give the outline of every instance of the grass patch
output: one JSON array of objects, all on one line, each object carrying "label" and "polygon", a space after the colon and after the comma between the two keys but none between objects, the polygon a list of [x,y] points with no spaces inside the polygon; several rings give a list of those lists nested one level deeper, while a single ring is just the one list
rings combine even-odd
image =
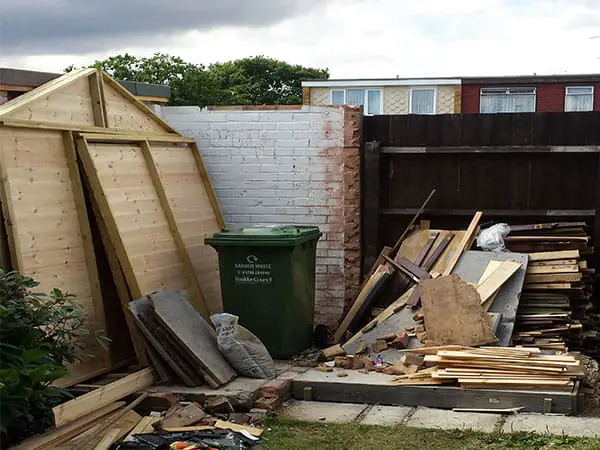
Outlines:
[{"label": "grass patch", "polygon": [[444,449],[454,450],[465,449],[486,449],[499,450],[503,449],[532,450],[561,449],[594,450],[600,449],[600,439],[593,439],[551,436],[545,436],[529,433],[502,434],[498,433],[489,434],[471,431],[454,430],[450,431],[412,428],[401,425],[386,427],[361,425],[354,423],[342,424],[309,423],[277,419],[266,422],[262,445],[265,450],[316,450],[362,450],[371,448],[381,450],[410,449],[418,450],[423,449],[431,450]]}]

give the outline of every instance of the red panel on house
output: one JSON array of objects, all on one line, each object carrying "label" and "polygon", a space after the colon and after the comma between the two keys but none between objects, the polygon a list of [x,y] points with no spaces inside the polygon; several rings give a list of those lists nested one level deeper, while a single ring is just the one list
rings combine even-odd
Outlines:
[{"label": "red panel on house", "polygon": [[594,86],[594,111],[600,111],[600,83],[572,82],[567,84],[563,82],[551,83],[538,83],[524,82],[520,84],[511,83],[501,84],[463,84],[462,89],[462,113],[469,114],[480,112],[480,92],[481,88],[487,88],[526,87],[536,87],[536,112],[564,112],[565,108],[565,88],[568,86]]},{"label": "red panel on house", "polygon": [[480,91],[481,85],[462,85],[462,113],[469,114],[479,113],[480,107]]}]

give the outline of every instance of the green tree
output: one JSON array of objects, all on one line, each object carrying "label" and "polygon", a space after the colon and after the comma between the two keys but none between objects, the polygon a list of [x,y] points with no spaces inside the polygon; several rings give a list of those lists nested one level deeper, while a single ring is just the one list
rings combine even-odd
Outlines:
[{"label": "green tree", "polygon": [[[207,68],[201,65],[189,63],[178,57],[157,53],[151,57],[140,58],[127,54],[113,56],[96,62],[91,66],[102,69],[118,80],[134,81],[169,85],[171,89],[171,105],[194,105],[203,107],[210,105],[277,104],[302,104],[302,94],[301,81],[307,79],[327,79],[329,75],[327,69],[316,69],[295,65],[291,65],[285,62],[261,56],[214,64]],[[71,71],[74,67],[70,66],[64,71]]]},{"label": "green tree", "polygon": [[209,68],[219,82],[226,104],[240,105],[245,104],[302,104],[302,92],[301,81],[309,79],[329,79],[328,69],[317,69],[296,65],[291,65],[285,62],[262,56],[246,58],[224,63],[213,64]]}]

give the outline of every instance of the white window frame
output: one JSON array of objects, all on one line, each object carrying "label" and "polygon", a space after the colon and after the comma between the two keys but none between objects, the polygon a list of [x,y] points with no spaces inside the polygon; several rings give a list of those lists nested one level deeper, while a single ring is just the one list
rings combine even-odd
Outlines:
[{"label": "white window frame", "polygon": [[[537,87],[521,86],[516,86],[514,87],[488,87],[480,88],[479,96],[479,110],[480,114],[492,114],[517,113],[514,111],[487,112],[482,112],[482,103],[481,98],[485,91],[490,91],[490,93],[493,91],[500,92],[504,91],[505,94],[512,95],[533,95],[533,105],[534,107],[532,112],[535,113],[537,110]],[[510,92],[514,89],[529,89],[533,92],[527,93],[514,93]]]},{"label": "white window frame", "polygon": [[[433,86],[425,87],[418,87],[410,88],[409,93],[409,107],[408,114],[431,115],[437,115],[437,103],[438,91],[437,87]],[[429,113],[413,113],[413,104],[412,106],[413,101],[412,97],[414,91],[432,91],[432,89],[434,93],[433,98],[433,112]]]},{"label": "white window frame", "polygon": [[[567,105],[567,98],[569,94],[568,93],[570,88],[577,88],[581,89],[582,88],[591,89],[592,101],[592,109],[588,111],[584,111],[586,112],[590,112],[594,111],[595,93],[595,87],[592,85],[583,86],[579,85],[575,86],[565,86],[564,112],[582,112],[580,111],[567,111],[566,107]],[[584,94],[578,94],[580,95],[584,95]],[[586,94],[585,95],[589,95],[590,94]]]},{"label": "white window frame", "polygon": [[[363,105],[363,109],[364,115],[379,115],[383,114],[384,102],[384,91],[383,89],[363,87],[351,87],[342,89],[338,88],[330,89],[330,99],[329,104],[333,106],[333,95],[334,91],[340,91],[344,93],[344,99],[343,104],[346,105],[347,97],[347,89],[356,90],[363,90],[365,97],[365,104]],[[378,91],[380,94],[380,107],[378,112],[374,114],[368,114],[368,91]]]}]

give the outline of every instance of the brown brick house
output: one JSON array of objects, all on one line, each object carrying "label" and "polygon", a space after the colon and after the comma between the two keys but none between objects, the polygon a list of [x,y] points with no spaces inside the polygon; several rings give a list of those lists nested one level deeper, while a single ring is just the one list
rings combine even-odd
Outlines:
[{"label": "brown brick house", "polygon": [[590,74],[588,75],[567,75],[496,77],[468,77],[462,78],[462,113],[539,112],[600,111],[600,74]]}]

